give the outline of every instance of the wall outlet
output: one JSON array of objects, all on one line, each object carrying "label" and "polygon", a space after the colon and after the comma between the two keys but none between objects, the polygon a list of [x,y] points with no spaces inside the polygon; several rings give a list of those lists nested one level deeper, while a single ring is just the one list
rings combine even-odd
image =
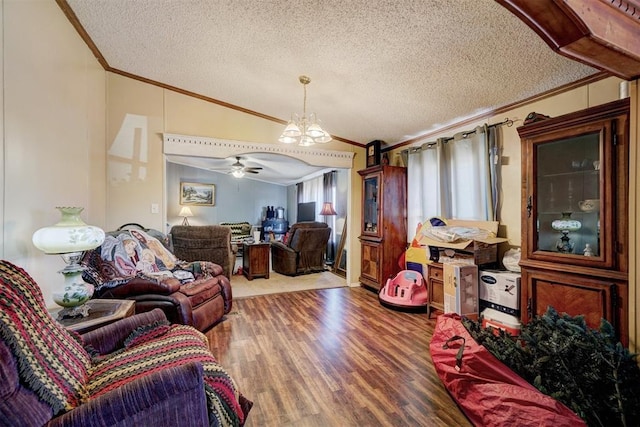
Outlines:
[{"label": "wall outlet", "polygon": [[159,212],[159,205],[155,203],[152,203],[151,206],[151,213],[154,214],[158,214]]}]

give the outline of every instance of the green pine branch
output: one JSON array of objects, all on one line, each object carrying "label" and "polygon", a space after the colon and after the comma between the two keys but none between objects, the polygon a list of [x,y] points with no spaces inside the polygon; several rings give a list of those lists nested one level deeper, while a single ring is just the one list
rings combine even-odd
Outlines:
[{"label": "green pine branch", "polygon": [[603,319],[597,331],[587,326],[583,316],[572,316],[560,314],[550,306],[545,314],[537,317],[523,327],[519,337],[515,338],[504,332],[482,327],[479,322],[464,318],[463,323],[475,340],[484,346],[496,357],[543,393],[553,397],[570,408],[591,426],[628,426],[628,420],[638,420],[640,416],[640,369],[637,363],[637,354],[632,354],[617,341],[612,325]]}]

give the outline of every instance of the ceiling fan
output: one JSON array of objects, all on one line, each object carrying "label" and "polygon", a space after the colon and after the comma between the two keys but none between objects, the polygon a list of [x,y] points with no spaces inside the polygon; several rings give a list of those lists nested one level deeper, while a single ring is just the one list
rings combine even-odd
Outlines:
[{"label": "ceiling fan", "polygon": [[[244,165],[241,161],[240,163],[241,157],[237,156],[236,158],[236,162],[230,165],[230,169],[226,169],[228,174],[232,174],[235,178],[241,178],[246,173],[258,174],[258,171],[264,169],[261,167],[248,167]],[[215,168],[211,170],[216,170]]]}]

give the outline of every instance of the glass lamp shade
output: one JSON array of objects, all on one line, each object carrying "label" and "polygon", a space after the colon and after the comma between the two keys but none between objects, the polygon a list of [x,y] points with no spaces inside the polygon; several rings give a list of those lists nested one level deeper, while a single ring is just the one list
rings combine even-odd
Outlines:
[{"label": "glass lamp shade", "polygon": [[332,137],[325,131],[323,131],[323,133],[321,136],[317,137],[314,139],[316,143],[326,143],[331,141],[332,139]]},{"label": "glass lamp shade", "polygon": [[282,134],[283,136],[292,137],[297,137],[301,135],[302,133],[300,129],[296,124],[296,123],[292,121],[291,120],[285,128]]},{"label": "glass lamp shade", "polygon": [[581,227],[580,221],[571,218],[571,212],[563,212],[561,218],[556,220],[552,221],[551,227],[557,231],[566,231],[571,232],[578,231]]},{"label": "glass lamp shade", "polygon": [[289,144],[295,143],[297,142],[297,138],[293,137],[285,136],[286,135],[281,135],[278,140],[278,141],[282,143]]},{"label": "glass lamp shade", "polygon": [[52,226],[42,228],[36,231],[32,237],[33,244],[39,249],[47,254],[61,254],[84,251],[96,248],[102,244],[105,238],[105,234],[103,230],[97,227],[88,225],[81,220],[80,214],[84,208],[78,207],[56,207],[62,213],[62,218],[59,222]]},{"label": "glass lamp shade", "polygon": [[314,144],[314,140],[310,137],[306,135],[302,136],[299,142],[299,145],[302,146],[310,146]]},{"label": "glass lamp shade", "polygon": [[323,136],[324,132],[322,128],[318,124],[314,122],[308,127],[305,134],[313,138],[317,138]]},{"label": "glass lamp shade", "polygon": [[55,303],[65,308],[57,314],[60,319],[68,317],[88,317],[89,306],[83,304],[92,297],[94,290],[93,286],[83,281],[82,276],[83,267],[79,264],[84,251],[96,248],[104,242],[105,234],[102,229],[85,224],[80,217],[83,207],[57,207],[62,215],[62,219],[54,225],[37,230],[32,237],[33,244],[47,254],[60,254],[67,265],[63,270],[59,271],[64,277],[64,285],[62,289],[51,293]]}]

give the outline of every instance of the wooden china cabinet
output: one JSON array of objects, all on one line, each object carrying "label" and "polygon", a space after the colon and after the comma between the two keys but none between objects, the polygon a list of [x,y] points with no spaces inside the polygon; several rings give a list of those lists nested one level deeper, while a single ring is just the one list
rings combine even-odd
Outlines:
[{"label": "wooden china cabinet", "polygon": [[522,248],[521,261],[522,275],[521,302],[523,323],[530,321],[534,316],[543,314],[549,306],[572,315],[584,315],[588,326],[599,328],[601,318],[607,319],[614,327],[622,343],[628,346],[628,183],[629,139],[629,98],[557,117],[536,119],[544,116],[533,114],[528,115],[535,121],[517,128],[522,141]]},{"label": "wooden china cabinet", "polygon": [[362,178],[362,219],[361,234],[359,238],[361,245],[361,273],[359,279],[362,285],[373,290],[378,291],[388,278],[396,274],[400,269],[398,265],[399,258],[406,249],[407,231],[406,201],[407,187],[406,167],[379,165],[358,171]]}]

